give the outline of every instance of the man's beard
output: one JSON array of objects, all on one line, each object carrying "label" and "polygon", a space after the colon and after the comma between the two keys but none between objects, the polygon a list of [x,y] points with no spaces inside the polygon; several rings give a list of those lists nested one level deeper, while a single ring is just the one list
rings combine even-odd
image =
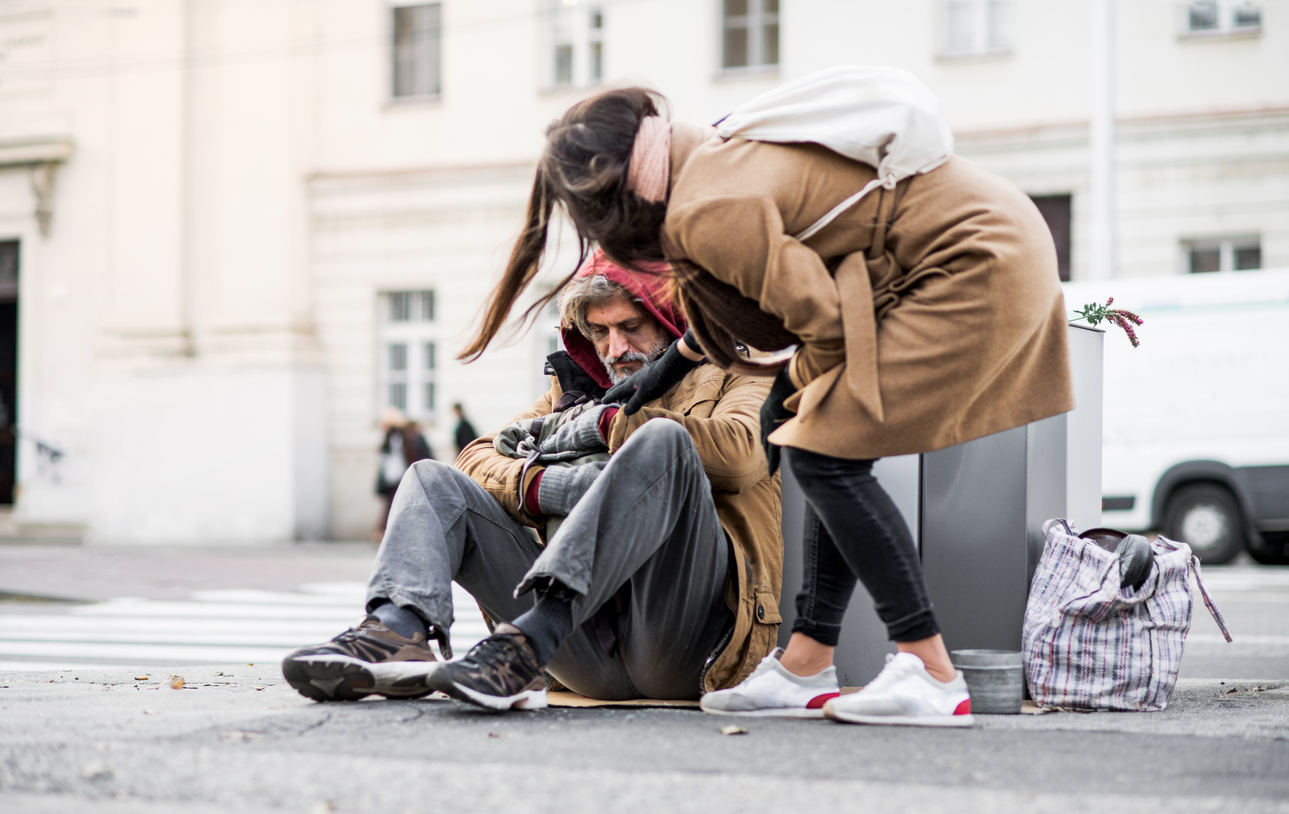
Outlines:
[{"label": "man's beard", "polygon": [[613,365],[625,362],[634,362],[638,361],[643,363],[639,370],[643,370],[655,361],[666,351],[670,344],[668,340],[664,338],[659,340],[659,343],[646,354],[635,351],[629,351],[618,357],[600,357],[612,383],[616,385],[626,380],[631,374],[619,373]]}]

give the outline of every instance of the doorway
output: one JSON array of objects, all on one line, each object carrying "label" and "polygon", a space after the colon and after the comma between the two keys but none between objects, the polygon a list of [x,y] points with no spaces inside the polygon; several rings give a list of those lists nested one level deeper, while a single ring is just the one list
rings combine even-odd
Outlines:
[{"label": "doorway", "polygon": [[20,254],[18,241],[0,241],[0,505],[13,505],[16,475],[16,429],[18,396],[17,392],[18,342],[18,287]]}]

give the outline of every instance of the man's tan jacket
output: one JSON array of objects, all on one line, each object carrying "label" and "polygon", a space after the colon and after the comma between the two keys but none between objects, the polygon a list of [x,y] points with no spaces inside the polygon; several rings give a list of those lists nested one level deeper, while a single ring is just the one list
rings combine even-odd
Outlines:
[{"label": "man's tan jacket", "polygon": [[[609,453],[616,452],[631,434],[648,420],[673,420],[686,427],[703,462],[720,521],[731,542],[732,556],[726,602],[736,615],[732,634],[712,656],[704,676],[704,692],[732,686],[744,679],[776,644],[782,571],[781,498],[779,475],[768,477],[765,456],[759,440],[759,410],[769,391],[770,380],[727,373],[707,363],[690,372],[673,390],[629,417],[620,412],[610,425]],[[492,446],[494,433],[475,440],[462,451],[455,465],[483,486],[514,517],[529,527],[538,527],[541,521],[518,510],[523,461],[498,454]],[[550,390],[514,421],[549,414],[563,392],[554,376]],[[527,488],[540,469],[530,468],[521,487]]]}]

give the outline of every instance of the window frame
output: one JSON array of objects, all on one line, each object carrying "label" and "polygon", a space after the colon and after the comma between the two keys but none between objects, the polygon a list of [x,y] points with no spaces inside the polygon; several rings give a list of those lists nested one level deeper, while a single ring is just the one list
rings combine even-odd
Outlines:
[{"label": "window frame", "polygon": [[[1012,19],[1015,5],[1011,0],[940,0],[936,4],[937,27],[936,34],[936,60],[949,62],[1011,57],[1014,46]],[[969,6],[971,15],[971,42],[968,48],[952,48],[951,38],[953,34],[951,27],[952,7],[959,4]],[[991,42],[991,33],[996,14],[1001,14],[1002,43]]]},{"label": "window frame", "polygon": [[[534,398],[539,397],[550,389],[549,376],[544,373],[547,357],[553,353],[565,350],[561,329],[561,320],[558,297],[548,303],[536,319],[531,334],[534,351],[537,357],[534,369],[540,373],[539,378],[535,379],[536,392]],[[545,287],[541,294],[547,294],[549,289]]]},{"label": "window frame", "polygon": [[[384,96],[389,105],[402,105],[441,101],[444,91],[444,0],[389,0],[386,6],[386,45],[388,49],[385,62],[386,72]],[[398,94],[398,65],[396,17],[399,9],[437,6],[437,41],[434,45],[434,58],[436,62],[434,72],[437,88],[431,92]]]},{"label": "window frame", "polygon": [[1072,270],[1074,193],[1070,192],[1052,192],[1040,194],[1034,194],[1029,196],[1042,216],[1052,235],[1057,254],[1059,279],[1063,282],[1070,282]]},{"label": "window frame", "polygon": [[[1261,35],[1263,22],[1263,4],[1250,0],[1186,0],[1177,4],[1177,35],[1180,40],[1203,40],[1257,37]],[[1217,9],[1217,23],[1214,27],[1197,29],[1191,27],[1191,10],[1200,5],[1211,5]],[[1243,8],[1258,9],[1258,20],[1257,24],[1235,25],[1236,11]]]},{"label": "window frame", "polygon": [[[378,414],[388,406],[397,406],[413,421],[430,422],[437,416],[442,399],[439,372],[442,355],[436,291],[431,288],[391,288],[377,291],[376,370],[375,407]],[[392,397],[394,386],[402,386],[404,404],[397,405]],[[393,363],[396,346],[401,346],[402,367],[398,368]],[[396,306],[406,304],[406,318],[399,318],[401,309]],[[433,403],[428,403],[430,390],[434,395]]]},{"label": "window frame", "polygon": [[[579,90],[597,87],[604,83],[608,17],[605,0],[577,1],[569,6],[561,0],[545,0],[544,45],[542,49],[544,86],[548,91]],[[569,79],[563,82],[559,75],[557,50],[562,47],[569,48]],[[599,74],[594,76],[592,55],[595,45],[599,46]],[[600,26],[594,27],[591,21],[598,16]]]},{"label": "window frame", "polygon": [[[767,13],[764,9],[765,0],[747,0],[748,13],[740,16],[747,20],[745,27],[748,32],[747,51],[747,64],[738,66],[726,66],[726,31],[731,27],[729,23],[731,17],[725,14],[725,0],[715,0],[717,38],[716,55],[717,62],[716,69],[718,77],[736,77],[748,75],[761,75],[777,73],[782,65],[783,0],[778,0],[777,11]],[[764,62],[764,30],[769,24],[777,28],[775,51],[776,62]],[[754,32],[761,34],[754,37]]]},{"label": "window frame", "polygon": [[[1255,271],[1262,269],[1262,240],[1260,234],[1250,234],[1246,233],[1219,237],[1184,239],[1180,241],[1180,260],[1181,272],[1185,274],[1198,274]],[[1217,250],[1219,254],[1218,269],[1211,271],[1193,271],[1193,256],[1196,251],[1212,251]],[[1236,268],[1236,256],[1238,252],[1256,248],[1259,256],[1259,262],[1257,268]]]}]

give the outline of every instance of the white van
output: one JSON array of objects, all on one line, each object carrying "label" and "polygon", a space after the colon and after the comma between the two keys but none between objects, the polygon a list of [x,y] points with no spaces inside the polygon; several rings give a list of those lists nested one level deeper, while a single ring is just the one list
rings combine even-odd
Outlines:
[{"label": "white van", "polygon": [[1114,297],[1114,305],[1141,315],[1140,347],[1134,349],[1122,331],[1105,323],[1103,450],[1103,525],[1130,531],[1157,529],[1166,536],[1189,543],[1204,563],[1226,563],[1246,547],[1258,562],[1289,564],[1289,270],[1232,272],[1064,284],[1069,311]]}]

